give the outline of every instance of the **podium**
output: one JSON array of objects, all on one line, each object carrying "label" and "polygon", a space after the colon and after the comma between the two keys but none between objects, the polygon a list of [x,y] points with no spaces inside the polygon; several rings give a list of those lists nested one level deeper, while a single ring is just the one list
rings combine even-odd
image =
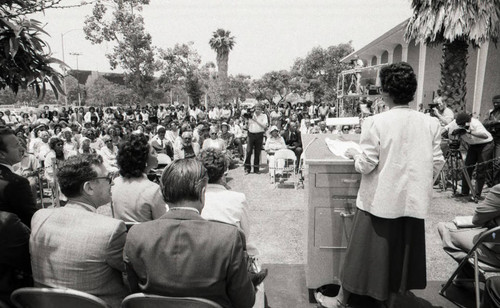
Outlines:
[{"label": "podium", "polygon": [[[302,134],[302,141],[305,151],[303,156],[306,196],[306,200],[308,208],[307,215],[308,226],[307,233],[306,285],[309,290],[309,301],[314,302],[313,291],[319,287],[329,284],[340,284],[340,276],[354,217],[356,200],[362,174],[357,173],[354,168],[354,161],[335,156],[328,148],[325,142],[325,138],[338,139],[340,135],[326,134]],[[359,135],[341,135],[346,140],[359,142]]]}]

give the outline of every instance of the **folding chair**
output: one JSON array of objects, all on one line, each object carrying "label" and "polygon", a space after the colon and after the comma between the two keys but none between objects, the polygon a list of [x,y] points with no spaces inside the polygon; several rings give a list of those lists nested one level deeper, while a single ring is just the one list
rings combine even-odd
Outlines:
[{"label": "folding chair", "polygon": [[189,297],[172,297],[146,294],[142,293],[137,293],[127,296],[123,301],[121,307],[124,308],[222,308],[222,306],[210,300],[201,298]]},{"label": "folding chair", "polygon": [[290,179],[294,184],[295,189],[299,188],[298,187],[298,179],[296,171],[296,163],[297,159],[295,154],[292,150],[286,149],[282,149],[275,152],[274,157],[274,169],[275,173],[281,171],[281,178],[279,182],[275,175],[275,182],[276,188],[279,183],[285,183],[286,179]]},{"label": "folding chair", "polygon": [[160,153],[157,155],[158,165],[157,169],[162,169],[164,168],[172,162],[171,158],[166,154],[162,153]]},{"label": "folding chair", "polygon": [[474,268],[474,279],[460,279],[459,282],[474,282],[474,286],[476,307],[479,308],[481,300],[480,297],[480,282],[484,283],[486,275],[493,273],[500,273],[500,268],[498,267],[492,266],[483,262],[479,261],[477,248],[484,244],[495,245],[500,245],[500,225],[483,233],[464,259],[460,263],[455,271],[441,289],[440,294],[444,297],[456,304],[459,305],[456,301],[446,295],[446,291],[451,285],[456,277],[467,263],[471,264]]},{"label": "folding chair", "polygon": [[93,295],[83,292],[69,289],[33,288],[22,288],[14,291],[11,296],[11,300],[17,308],[47,308],[60,307],[83,308],[109,308],[110,306],[101,299]]}]

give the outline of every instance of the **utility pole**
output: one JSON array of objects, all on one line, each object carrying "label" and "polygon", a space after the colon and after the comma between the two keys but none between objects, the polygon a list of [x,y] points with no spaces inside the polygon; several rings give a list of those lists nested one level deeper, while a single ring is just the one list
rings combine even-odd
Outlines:
[{"label": "utility pole", "polygon": [[[80,108],[81,104],[81,98],[80,87],[80,83],[77,77],[78,96],[78,105]],[[72,55],[76,56],[77,71],[79,70],[79,66],[78,57],[84,54],[77,52],[71,52],[70,55]]]},{"label": "utility pole", "polygon": [[[62,60],[65,64],[65,57],[64,40],[64,36],[69,33],[73,31],[79,30],[83,30],[79,28],[74,28],[76,29],[71,29],[63,33],[61,33],[61,44],[62,56]],[[65,104],[67,107],[68,103],[67,95],[66,80],[67,75],[66,72],[67,72],[66,67],[63,67],[64,74],[63,78],[63,87],[65,94]]]}]

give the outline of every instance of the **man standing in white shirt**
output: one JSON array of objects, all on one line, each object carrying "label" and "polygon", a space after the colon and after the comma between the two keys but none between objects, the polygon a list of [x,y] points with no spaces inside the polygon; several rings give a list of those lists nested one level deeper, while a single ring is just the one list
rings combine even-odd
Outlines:
[{"label": "man standing in white shirt", "polygon": [[454,113],[453,112],[445,103],[442,98],[440,89],[437,91],[438,95],[433,102],[438,106],[433,108],[433,113],[430,113],[437,118],[442,126],[448,125],[449,123],[453,121],[454,117]]},{"label": "man standing in white shirt", "polygon": [[262,150],[263,140],[264,134],[268,126],[268,119],[266,115],[262,111],[262,104],[255,104],[255,110],[252,116],[248,121],[248,137],[247,142],[246,157],[244,165],[245,170],[245,174],[250,173],[251,167],[251,157],[253,152],[254,158],[253,169],[256,174],[260,173],[259,171],[260,159],[260,155]]}]

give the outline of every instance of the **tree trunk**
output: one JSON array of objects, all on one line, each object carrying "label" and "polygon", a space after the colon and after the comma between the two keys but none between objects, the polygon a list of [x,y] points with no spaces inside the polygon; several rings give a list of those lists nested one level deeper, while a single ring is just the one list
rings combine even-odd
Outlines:
[{"label": "tree trunk", "polygon": [[218,53],[216,58],[217,62],[218,69],[219,89],[220,93],[219,93],[221,101],[216,103],[218,104],[222,103],[225,104],[227,99],[228,91],[228,59],[229,53]]},{"label": "tree trunk", "polygon": [[462,112],[466,112],[466,103],[465,98],[467,90],[466,87],[466,71],[468,55],[468,43],[462,39],[458,39],[451,42],[447,42],[443,44],[443,61],[441,65],[441,74],[440,87],[442,91],[444,101],[455,113]]},{"label": "tree trunk", "polygon": [[216,57],[218,69],[219,79],[226,80],[227,80],[228,76],[228,53],[219,53],[221,54],[217,54],[217,59]]}]

